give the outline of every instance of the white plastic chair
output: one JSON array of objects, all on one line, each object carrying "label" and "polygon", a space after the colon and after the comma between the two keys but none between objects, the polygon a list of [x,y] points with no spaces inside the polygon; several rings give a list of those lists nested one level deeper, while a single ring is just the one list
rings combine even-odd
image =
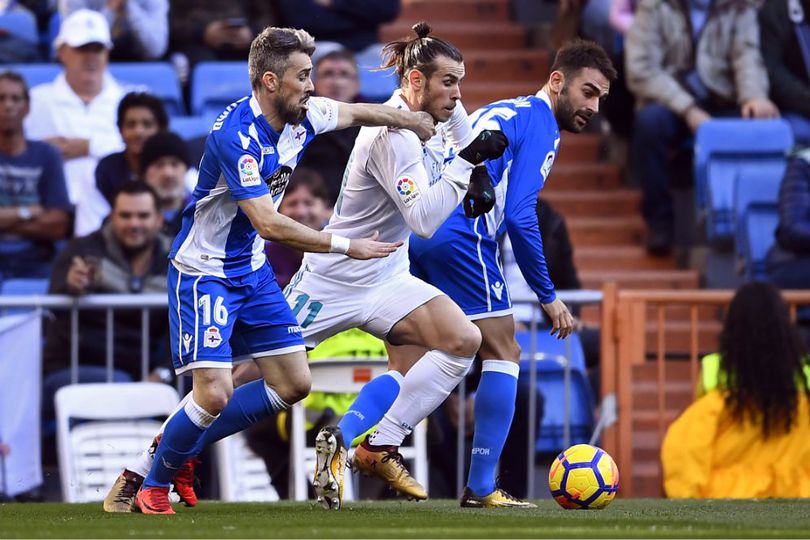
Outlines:
[{"label": "white plastic chair", "polygon": [[272,502],[277,501],[281,498],[273,486],[264,461],[255,454],[248,446],[243,433],[237,433],[216,443],[218,477],[220,486],[221,500],[228,502]]},{"label": "white plastic chair", "polygon": [[[57,391],[55,398],[59,463],[63,500],[67,503],[101,501],[110,487],[132,456],[141,453],[161,427],[161,421],[151,419],[171,415],[180,400],[174,387],[159,383],[138,382],[124,383],[79,384],[66,386]],[[71,428],[70,419],[90,420]]]},{"label": "white plastic chair", "polygon": [[[358,393],[365,383],[388,371],[386,358],[344,358],[338,359],[315,360],[309,363],[312,383],[310,391],[333,393]],[[292,472],[294,500],[307,500],[307,481],[312,480],[315,466],[315,448],[306,446],[305,412],[300,402],[292,407],[291,449],[290,460]],[[413,445],[400,447],[400,451],[405,459],[411,459],[414,463],[412,470],[415,478],[424,486],[428,485],[426,422],[422,421],[414,430],[412,435]],[[347,474],[345,478],[344,492],[346,500],[354,500],[351,475]]]}]

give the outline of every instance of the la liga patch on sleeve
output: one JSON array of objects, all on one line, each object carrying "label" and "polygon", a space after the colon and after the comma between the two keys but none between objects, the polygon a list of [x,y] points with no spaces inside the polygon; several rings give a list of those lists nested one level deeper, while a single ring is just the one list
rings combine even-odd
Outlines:
[{"label": "la liga patch on sleeve", "polygon": [[412,205],[421,195],[421,194],[417,185],[411,178],[403,177],[397,181],[396,186],[397,192],[405,205],[408,206]]},{"label": "la liga patch on sleeve", "polygon": [[239,175],[241,187],[249,187],[259,185],[261,181],[258,164],[256,160],[253,156],[245,154],[246,155],[241,156],[238,162]]}]

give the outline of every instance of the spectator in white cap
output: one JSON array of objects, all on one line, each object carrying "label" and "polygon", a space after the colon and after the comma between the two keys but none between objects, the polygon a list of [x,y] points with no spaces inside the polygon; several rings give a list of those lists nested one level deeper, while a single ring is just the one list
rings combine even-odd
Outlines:
[{"label": "spectator in white cap", "polygon": [[31,89],[31,111],[24,124],[27,138],[44,140],[56,146],[65,161],[65,174],[70,200],[76,207],[74,235],[79,236],[87,234],[97,229],[107,212],[108,206],[102,195],[96,190],[94,173],[98,160],[109,154],[123,150],[123,143],[116,124],[117,106],[125,92],[107,71],[109,53],[112,43],[107,19],[99,12],[83,9],[74,12],[63,21],[54,43],[58,58],[65,68],[53,82],[41,84]]}]

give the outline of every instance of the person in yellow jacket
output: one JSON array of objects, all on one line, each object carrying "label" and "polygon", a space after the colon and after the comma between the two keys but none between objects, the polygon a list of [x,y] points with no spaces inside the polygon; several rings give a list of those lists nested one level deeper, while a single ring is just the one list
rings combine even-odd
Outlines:
[{"label": "person in yellow jacket", "polygon": [[663,442],[661,455],[666,496],[672,498],[739,498],[810,497],[810,369],[805,360],[804,349],[795,327],[790,322],[787,307],[777,289],[766,283],[748,283],[738,290],[729,307],[720,340],[720,352],[703,358],[698,399],[670,426]]}]

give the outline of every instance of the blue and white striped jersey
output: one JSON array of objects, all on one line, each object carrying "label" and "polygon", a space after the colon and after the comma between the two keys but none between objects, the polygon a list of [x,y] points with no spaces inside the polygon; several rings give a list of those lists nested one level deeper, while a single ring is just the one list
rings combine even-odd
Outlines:
[{"label": "blue and white striped jersey", "polygon": [[270,194],[277,209],[280,204],[291,174],[299,160],[300,154],[316,134],[336,129],[338,115],[338,103],[330,99],[313,97],[309,99],[306,119],[298,125],[287,124],[279,135],[266,121],[255,97],[249,96],[229,105],[216,120],[207,139],[199,170],[198,181],[190,202],[183,212],[181,230],[175,239],[169,256],[182,271],[193,274],[223,277],[237,277],[258,269],[265,263],[264,242],[236,202]]},{"label": "blue and white striped jersey", "polygon": [[[508,138],[509,146],[500,158],[487,161],[486,165],[497,195],[495,208],[486,215],[487,230],[493,238],[508,233],[518,265],[525,279],[543,303],[549,303],[556,297],[546,264],[536,211],[537,198],[547,179],[559,148],[560,132],[547,95],[541,90],[536,95],[498,101],[483,107],[472,114],[471,119],[475,133],[485,129],[501,129]],[[463,210],[457,209],[453,217],[463,216]]]}]

